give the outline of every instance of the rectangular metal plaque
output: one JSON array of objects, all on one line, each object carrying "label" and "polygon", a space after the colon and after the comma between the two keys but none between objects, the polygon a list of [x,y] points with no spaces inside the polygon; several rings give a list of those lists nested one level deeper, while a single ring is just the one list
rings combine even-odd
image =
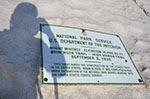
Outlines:
[{"label": "rectangular metal plaque", "polygon": [[41,40],[42,62],[42,80],[43,84],[55,84],[53,83],[62,84],[144,84],[144,82],[130,57],[121,40],[118,35],[105,33],[101,32],[97,32],[89,30],[83,29],[64,26],[49,25],[45,24],[41,24],[40,29],[41,27]]}]

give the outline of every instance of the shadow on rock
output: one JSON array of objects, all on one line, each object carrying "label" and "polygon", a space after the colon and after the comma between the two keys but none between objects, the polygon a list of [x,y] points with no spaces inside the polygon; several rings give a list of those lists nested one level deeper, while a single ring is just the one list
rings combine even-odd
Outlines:
[{"label": "shadow on rock", "polygon": [[6,30],[0,32],[0,83],[0,98],[5,99],[37,99],[39,94],[40,99],[42,99],[43,98],[40,90],[40,86],[38,81],[38,77],[40,68],[40,39],[35,38],[34,36],[38,33],[39,29],[39,23],[48,23],[42,18],[37,18],[38,12],[36,6],[30,3],[25,2],[20,4],[15,8],[15,9],[11,17],[10,25],[10,29],[8,30],[4,29]]}]

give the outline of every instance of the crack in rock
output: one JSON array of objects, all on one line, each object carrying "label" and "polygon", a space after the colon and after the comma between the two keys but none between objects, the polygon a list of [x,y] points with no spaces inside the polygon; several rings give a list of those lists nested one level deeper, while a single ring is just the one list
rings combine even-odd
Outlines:
[{"label": "crack in rock", "polygon": [[138,5],[137,0],[133,0],[138,7],[143,11],[146,16],[150,17],[149,13],[150,15],[150,13],[146,11],[144,7],[142,6],[144,5],[140,6]]}]

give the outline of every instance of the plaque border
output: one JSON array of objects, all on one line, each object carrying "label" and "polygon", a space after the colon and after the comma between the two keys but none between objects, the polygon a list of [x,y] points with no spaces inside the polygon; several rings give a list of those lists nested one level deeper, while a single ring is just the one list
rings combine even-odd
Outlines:
[{"label": "plaque border", "polygon": [[89,31],[99,33],[108,35],[117,36],[122,44],[131,61],[134,66],[134,67],[136,70],[136,71],[140,77],[141,81],[142,82],[136,83],[106,83],[108,82],[104,83],[99,82],[97,83],[45,83],[43,80],[44,80],[43,67],[43,57],[42,42],[42,26],[50,26],[63,27],[75,29],[79,29],[82,30],[84,29],[83,28],[74,27],[70,26],[57,25],[51,24],[40,24],[40,40],[41,54],[41,72],[40,74],[42,79],[41,78],[41,83],[47,85],[144,85],[145,83],[142,76],[141,75],[133,61],[124,44],[119,35],[110,33],[102,32],[93,30],[85,29],[83,30],[87,31]]}]

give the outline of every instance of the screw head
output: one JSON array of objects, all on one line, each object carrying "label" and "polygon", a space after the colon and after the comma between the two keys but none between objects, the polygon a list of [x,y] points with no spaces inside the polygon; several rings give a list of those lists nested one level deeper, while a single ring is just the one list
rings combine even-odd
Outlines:
[{"label": "screw head", "polygon": [[45,80],[47,83],[48,79],[49,78],[44,78],[44,82]]},{"label": "screw head", "polygon": [[142,80],[140,79],[137,80],[140,82],[142,82]]}]

